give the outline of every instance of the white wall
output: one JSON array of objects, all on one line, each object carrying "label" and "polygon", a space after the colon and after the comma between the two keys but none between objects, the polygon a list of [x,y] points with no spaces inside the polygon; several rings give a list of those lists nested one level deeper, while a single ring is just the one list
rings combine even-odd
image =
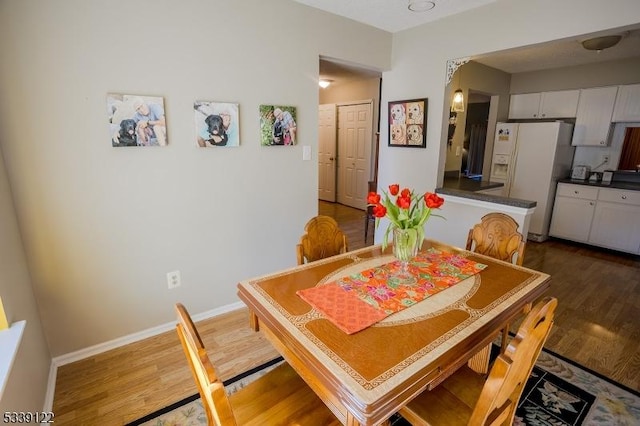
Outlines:
[{"label": "white wall", "polygon": [[[630,25],[640,22],[640,3],[636,0],[616,0],[605,2],[593,0],[542,0],[534,2],[526,0],[499,0],[493,3],[453,17],[394,34],[392,70],[383,74],[382,106],[392,100],[422,97],[429,98],[427,149],[396,149],[380,145],[379,187],[385,187],[391,183],[398,182],[403,186],[409,186],[420,192],[431,190],[441,184],[446,156],[446,144],[441,136],[445,130],[444,115],[449,113],[437,105],[448,105],[448,100],[444,100],[445,88],[446,60],[454,58],[459,58],[549,41],[602,30]],[[386,118],[381,119],[381,140],[385,140],[388,134]],[[380,240],[386,226],[381,226],[376,234],[376,241]]]},{"label": "white wall", "polygon": [[[195,314],[237,302],[236,282],[295,264],[295,246],[307,220],[317,213],[317,154],[318,63],[320,53],[381,70],[390,68],[391,34],[285,0],[229,0],[137,1],[60,0],[53,2],[0,0],[0,139],[40,313],[53,357],[173,321],[172,304],[181,300]],[[142,94],[165,97],[169,146],[162,148],[111,148],[107,124],[106,93]],[[196,148],[193,104],[195,100],[237,102],[240,106],[240,148]],[[260,147],[258,109],[260,103],[297,106],[298,145],[294,147]],[[182,287],[168,291],[165,273],[181,270]],[[302,145],[311,145],[314,161],[302,161]]]},{"label": "white wall", "polygon": [[[3,159],[0,151],[0,272],[0,293],[9,323],[26,320],[26,328],[12,369],[9,375],[0,403],[0,413],[11,411],[35,412],[43,410],[45,394],[51,358],[43,332],[37,304],[33,291],[26,258],[21,239]],[[1,351],[8,348],[0,348]]]}]

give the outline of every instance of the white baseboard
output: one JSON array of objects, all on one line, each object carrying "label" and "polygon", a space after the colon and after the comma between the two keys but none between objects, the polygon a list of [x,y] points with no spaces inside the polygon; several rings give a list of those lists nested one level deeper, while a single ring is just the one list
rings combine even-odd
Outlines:
[{"label": "white baseboard", "polygon": [[[165,324],[125,336],[106,342],[53,358],[51,363],[49,376],[43,411],[48,412],[52,411],[56,380],[58,367],[77,361],[129,344],[151,337],[155,336],[174,329],[176,323],[174,321]],[[244,303],[240,302],[236,302],[221,307],[198,314],[192,316],[193,321],[196,322],[220,315],[246,307]]]}]

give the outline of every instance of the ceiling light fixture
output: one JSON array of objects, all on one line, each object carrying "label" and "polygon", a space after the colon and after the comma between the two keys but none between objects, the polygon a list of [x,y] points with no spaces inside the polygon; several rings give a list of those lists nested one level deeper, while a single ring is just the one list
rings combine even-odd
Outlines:
[{"label": "ceiling light fixture", "polygon": [[328,87],[332,82],[331,80],[326,80],[323,79],[319,80],[319,86],[324,89]]},{"label": "ceiling light fixture", "polygon": [[612,35],[610,36],[605,36],[593,38],[582,41],[582,45],[585,49],[599,52],[605,49],[610,48],[614,46],[619,43],[622,38],[622,35]]},{"label": "ceiling light fixture", "polygon": [[423,0],[409,0],[408,5],[408,9],[413,12],[424,12],[432,9],[435,7],[435,3],[433,1]]}]

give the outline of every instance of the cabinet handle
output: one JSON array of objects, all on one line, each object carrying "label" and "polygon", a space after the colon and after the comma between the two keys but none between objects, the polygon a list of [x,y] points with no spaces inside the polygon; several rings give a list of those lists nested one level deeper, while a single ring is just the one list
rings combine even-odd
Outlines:
[{"label": "cabinet handle", "polygon": [[537,118],[537,114],[533,114],[534,119],[536,116]]},{"label": "cabinet handle", "polygon": [[599,143],[600,145],[604,145],[606,143],[604,141],[600,141]]},{"label": "cabinet handle", "polygon": [[624,201],[625,200],[627,199],[626,195],[622,195],[621,197]]},{"label": "cabinet handle", "polygon": [[592,202],[588,203],[592,206],[594,205],[594,202]]},{"label": "cabinet handle", "polygon": [[575,190],[574,191],[575,194],[579,194],[579,191]]},{"label": "cabinet handle", "polygon": [[543,117],[544,117],[547,115],[545,114],[540,115]]}]

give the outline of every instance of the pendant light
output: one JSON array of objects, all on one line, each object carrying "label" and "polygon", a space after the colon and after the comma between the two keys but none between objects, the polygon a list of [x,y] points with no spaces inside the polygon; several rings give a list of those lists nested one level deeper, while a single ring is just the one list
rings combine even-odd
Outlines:
[{"label": "pendant light", "polygon": [[[464,97],[462,89],[460,87],[460,75],[458,75],[458,87],[459,87],[454,93],[452,100],[451,107],[451,111],[456,112],[464,112]],[[461,72],[461,70],[457,71]]]}]

